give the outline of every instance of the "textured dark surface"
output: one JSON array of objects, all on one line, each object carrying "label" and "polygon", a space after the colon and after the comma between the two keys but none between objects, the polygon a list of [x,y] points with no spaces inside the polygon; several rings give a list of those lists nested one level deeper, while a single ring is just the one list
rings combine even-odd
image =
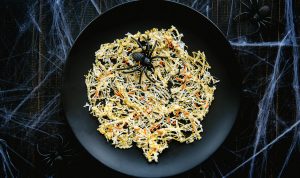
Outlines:
[{"label": "textured dark surface", "polygon": [[[63,68],[68,51],[79,33],[86,25],[100,13],[116,5],[125,2],[120,0],[79,0],[42,0],[38,1],[5,0],[0,2],[0,13],[1,17],[0,26],[0,134],[0,177],[109,177],[121,176],[120,174],[100,164],[85,151],[76,140],[69,127],[62,113],[61,98],[60,93],[61,89]],[[300,108],[299,85],[299,16],[300,2],[296,0],[259,0],[259,6],[268,5],[270,9],[271,24],[266,24],[256,34],[257,22],[250,16],[235,18],[239,13],[248,11],[244,3],[249,6],[252,1],[248,0],[241,1],[237,0],[182,0],[178,1],[192,7],[210,18],[223,32],[236,50],[242,74],[243,81],[242,105],[235,126],[223,145],[207,160],[203,164],[177,177],[273,177],[294,177],[299,174],[300,156],[298,144],[300,137],[299,132]],[[53,164],[44,159],[48,156],[53,159]]]}]

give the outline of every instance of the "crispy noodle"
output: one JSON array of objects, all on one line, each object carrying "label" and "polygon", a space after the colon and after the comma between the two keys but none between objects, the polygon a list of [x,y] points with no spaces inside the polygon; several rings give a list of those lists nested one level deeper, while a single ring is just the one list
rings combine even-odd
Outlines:
[{"label": "crispy noodle", "polygon": [[[163,29],[159,30],[155,28],[144,32],[144,34],[139,32],[133,35],[129,33],[123,39],[117,39],[111,43],[102,44],[99,49],[95,54],[96,58],[93,67],[85,77],[87,87],[88,101],[87,105],[92,115],[98,118],[99,124],[98,131],[102,134],[116,147],[124,149],[132,147],[133,143],[138,147],[142,149],[145,156],[149,162],[158,161],[158,156],[164,149],[168,148],[168,143],[172,140],[189,143],[201,139],[202,126],[201,122],[208,111],[209,107],[214,99],[215,83],[218,82],[209,72],[210,66],[206,60],[204,52],[194,52],[189,56],[185,44],[180,40],[183,37],[173,25],[170,29]],[[130,54],[134,52],[141,52],[141,50],[132,37],[139,39],[144,46],[148,36],[150,47],[157,41],[157,46],[153,52],[153,56],[162,56],[167,57],[153,60],[154,72],[147,71],[148,75],[156,82],[152,82],[143,75],[141,85],[139,82],[139,77],[140,73],[138,71],[126,74],[122,71],[116,69],[137,65],[137,62],[133,60]]]}]

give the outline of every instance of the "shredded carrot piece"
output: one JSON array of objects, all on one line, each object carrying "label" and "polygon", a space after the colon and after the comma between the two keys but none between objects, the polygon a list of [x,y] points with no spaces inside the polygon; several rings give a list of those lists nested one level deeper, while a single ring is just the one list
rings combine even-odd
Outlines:
[{"label": "shredded carrot piece", "polygon": [[177,77],[174,79],[182,83],[183,81],[184,83],[184,80],[180,78]]},{"label": "shredded carrot piece", "polygon": [[167,123],[170,123],[171,121],[169,116],[167,119]]},{"label": "shredded carrot piece", "polygon": [[187,111],[185,111],[184,114],[186,117],[189,116],[190,113]]},{"label": "shredded carrot piece", "polygon": [[122,98],[124,98],[124,97],[120,91],[118,91],[114,94]]},{"label": "shredded carrot piece", "polygon": [[182,84],[181,88],[182,90],[186,89],[186,83]]},{"label": "shredded carrot piece", "polygon": [[99,91],[97,89],[94,95],[94,97],[99,97]]}]

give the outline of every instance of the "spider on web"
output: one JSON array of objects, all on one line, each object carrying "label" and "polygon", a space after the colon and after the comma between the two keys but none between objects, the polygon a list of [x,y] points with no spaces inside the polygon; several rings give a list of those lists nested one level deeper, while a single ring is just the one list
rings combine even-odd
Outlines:
[{"label": "spider on web", "polygon": [[247,36],[251,36],[259,33],[261,37],[261,31],[263,28],[267,28],[267,26],[271,24],[271,18],[270,13],[271,15],[271,10],[269,6],[260,4],[258,0],[249,0],[249,4],[245,4],[247,3],[241,1],[241,3],[246,9],[246,10],[240,13],[233,18],[233,19],[236,23],[238,20],[243,21],[248,21],[252,24],[256,26],[256,29],[253,31],[255,32],[248,33]]},{"label": "spider on web", "polygon": [[67,157],[71,157],[72,155],[72,149],[69,148],[69,144],[67,143],[65,144],[63,139],[62,136],[58,135],[57,137],[58,137],[60,141],[58,144],[57,148],[53,150],[51,150],[45,153],[41,152],[41,151],[38,144],[37,145],[37,149],[36,147],[38,154],[44,159],[42,159],[46,164],[49,168],[53,168],[56,164],[61,163],[65,161]]}]

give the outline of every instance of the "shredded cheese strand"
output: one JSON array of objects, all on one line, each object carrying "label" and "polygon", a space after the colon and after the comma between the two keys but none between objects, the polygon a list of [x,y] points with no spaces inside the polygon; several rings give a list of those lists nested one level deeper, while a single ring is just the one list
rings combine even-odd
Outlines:
[{"label": "shredded cheese strand", "polygon": [[[111,43],[102,44],[99,49],[95,54],[96,58],[92,68],[85,77],[87,89],[88,101],[87,105],[92,115],[98,118],[99,124],[98,131],[102,134],[116,147],[124,149],[132,147],[133,143],[138,147],[142,149],[145,156],[149,162],[158,161],[158,156],[164,149],[168,148],[168,143],[173,140],[180,142],[190,143],[201,138],[202,127],[201,122],[207,113],[210,106],[214,98],[215,85],[218,81],[209,73],[210,66],[206,60],[204,52],[192,52],[192,56],[187,53],[186,46],[181,40],[182,36],[174,26],[169,29],[163,29],[159,30],[155,28],[141,33],[132,34],[128,33],[123,39],[117,39]],[[153,56],[162,56],[167,58],[157,58],[152,63],[155,69],[153,73],[147,70],[147,74],[156,82],[152,83],[144,75],[142,79],[142,84],[139,84],[139,72],[130,73],[126,74],[115,69],[130,67],[138,64],[130,55],[134,52],[141,52],[141,48],[131,38],[140,39],[143,44],[149,38],[149,43],[152,47],[157,40],[157,47],[154,49]]]}]

